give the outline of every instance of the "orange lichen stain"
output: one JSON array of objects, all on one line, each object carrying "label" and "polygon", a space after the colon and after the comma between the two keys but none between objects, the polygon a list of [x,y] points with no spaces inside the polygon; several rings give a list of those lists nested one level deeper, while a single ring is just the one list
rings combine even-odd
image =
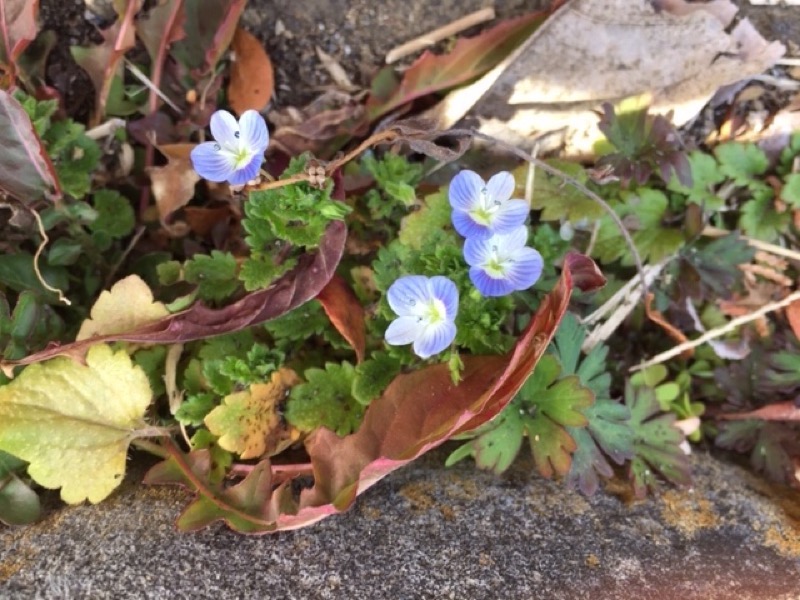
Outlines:
[{"label": "orange lichen stain", "polygon": [[400,494],[411,504],[412,510],[419,512],[427,511],[435,506],[435,501],[431,493],[434,489],[433,484],[428,482],[414,482],[401,487]]},{"label": "orange lichen stain", "polygon": [[493,566],[495,563],[494,559],[489,555],[484,552],[480,552],[478,560],[480,566],[486,567]]},{"label": "orange lichen stain", "polygon": [[368,519],[375,520],[379,519],[382,515],[381,511],[377,508],[370,506],[361,506],[360,511],[363,516]]},{"label": "orange lichen stain", "polygon": [[717,526],[721,521],[714,510],[713,505],[707,498],[698,497],[688,493],[675,490],[670,490],[663,493],[661,497],[662,507],[662,517],[666,523],[676,528],[686,536],[693,536],[698,530]]},{"label": "orange lichen stain", "polygon": [[585,560],[585,564],[592,569],[596,568],[600,566],[600,559],[594,554],[589,554]]},{"label": "orange lichen stain", "polygon": [[798,535],[795,522],[794,527],[787,528],[788,530],[773,525],[768,528],[765,534],[764,538],[766,545],[774,548],[777,552],[786,557],[795,558],[800,556],[800,536]]},{"label": "orange lichen stain", "polygon": [[452,521],[456,519],[457,515],[456,511],[450,506],[443,505],[438,507],[443,517],[446,521]]}]

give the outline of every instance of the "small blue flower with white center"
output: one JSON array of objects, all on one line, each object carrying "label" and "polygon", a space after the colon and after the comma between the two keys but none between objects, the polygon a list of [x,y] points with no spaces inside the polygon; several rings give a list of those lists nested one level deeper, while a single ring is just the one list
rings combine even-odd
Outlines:
[{"label": "small blue flower with white center", "polygon": [[486,182],[475,172],[468,170],[463,170],[452,179],[449,188],[449,199],[452,210],[452,222],[457,232],[465,238],[487,238],[495,234],[503,234],[508,233],[524,223],[530,211],[528,204],[524,200],[510,199],[515,189],[515,183],[512,175],[508,172],[501,172],[494,175]]},{"label": "small blue flower with white center", "polygon": [[255,178],[259,171],[263,160],[263,156],[269,142],[268,129],[262,116],[256,110],[246,110],[238,121],[231,113],[219,109],[211,116],[210,123],[211,132],[215,141],[202,143],[195,147],[190,154],[194,169],[202,177],[213,182],[227,182],[233,185],[242,185]]},{"label": "small blue flower with white center", "polygon": [[424,359],[443,351],[452,343],[456,334],[455,318],[458,310],[459,297],[456,285],[448,278],[441,276],[428,277],[415,275],[400,277],[388,288],[387,297],[389,305],[398,316],[389,326],[385,333],[385,341],[391,345],[404,345],[412,343],[414,353]]},{"label": "small blue flower with white center", "polygon": [[506,234],[498,234],[486,239],[468,238],[464,245],[464,258],[470,266],[469,275],[472,282],[482,295],[489,297],[503,296],[515,291],[525,290],[534,285],[541,275],[543,267],[543,260],[539,252],[532,248],[526,246],[528,233],[526,226],[520,226]]}]

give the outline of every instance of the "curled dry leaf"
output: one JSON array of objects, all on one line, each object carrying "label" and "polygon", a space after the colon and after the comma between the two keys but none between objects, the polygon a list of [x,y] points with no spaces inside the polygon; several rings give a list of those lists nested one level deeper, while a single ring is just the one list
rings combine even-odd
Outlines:
[{"label": "curled dry leaf", "polygon": [[[185,486],[198,495],[178,519],[180,529],[197,529],[217,520],[223,520],[235,530],[252,533],[264,533],[303,527],[351,507],[356,497],[388,474],[442,443],[457,433],[484,423],[499,413],[519,390],[546,349],[566,311],[574,284],[573,274],[589,291],[605,282],[591,259],[571,253],[566,259],[563,273],[554,290],[548,294],[511,352],[504,356],[465,356],[464,379],[454,386],[447,364],[439,364],[396,377],[381,396],[371,404],[358,431],[343,438],[323,428],[314,432],[306,442],[314,479],[313,487],[302,490],[298,498],[293,494],[291,481],[274,486],[269,462],[263,460],[237,487],[224,489],[205,482],[209,467],[207,457],[196,452],[184,455],[168,443],[169,459],[155,466],[146,477],[146,483],[172,483]],[[308,465],[297,465],[297,471],[308,475]]]},{"label": "curled dry leaf", "polygon": [[235,112],[240,115],[245,111],[251,109],[260,112],[267,106],[274,92],[274,81],[273,66],[262,44],[256,37],[239,27],[234,34],[231,46],[234,56],[230,72],[230,81],[228,87],[228,101]]},{"label": "curled dry leaf", "polygon": [[159,151],[168,158],[168,163],[163,166],[146,168],[151,181],[152,189],[162,226],[173,236],[185,235],[189,230],[184,223],[171,223],[171,217],[175,212],[189,203],[194,196],[196,182],[200,182],[200,177],[194,169],[190,159],[190,152],[196,145],[185,143],[163,145],[158,147]]}]

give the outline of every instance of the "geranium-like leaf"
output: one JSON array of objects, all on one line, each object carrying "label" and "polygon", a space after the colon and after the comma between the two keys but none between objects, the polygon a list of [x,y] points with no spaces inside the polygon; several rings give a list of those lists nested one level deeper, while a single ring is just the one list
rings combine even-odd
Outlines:
[{"label": "geranium-like leaf", "polygon": [[0,89],[0,146],[3,150],[0,154],[0,189],[27,205],[45,199],[54,201],[61,198],[61,190],[54,167],[28,115],[20,103],[5,90]]},{"label": "geranium-like leaf", "polygon": [[792,457],[798,455],[797,433],[794,428],[780,423],[766,422],[753,418],[741,420],[727,421],[720,424],[720,430],[715,440],[717,446],[741,453],[750,452],[750,461],[753,468],[766,474],[775,481],[788,483],[794,480],[794,467]]},{"label": "geranium-like leaf", "polygon": [[205,416],[204,423],[213,434],[219,437],[219,445],[224,449],[237,454],[243,459],[257,458],[266,454],[273,455],[283,450],[292,442],[299,438],[299,434],[282,425],[280,414],[281,406],[290,389],[300,381],[295,372],[286,368],[273,372],[269,383],[254,383],[246,390],[230,394],[223,399],[222,403]]},{"label": "geranium-like leaf", "polygon": [[[688,287],[693,296],[701,298],[707,289],[716,296],[724,298],[729,297],[736,285],[741,281],[743,274],[738,265],[750,263],[755,255],[755,248],[751,247],[738,233],[732,233],[712,241],[701,247],[698,241],[682,251],[680,255],[683,265],[692,270],[681,277],[679,285]],[[697,285],[693,285],[693,280],[699,280]]]},{"label": "geranium-like leaf", "polygon": [[62,357],[26,368],[19,377],[0,389],[0,448],[30,463],[28,473],[40,485],[52,489],[61,488],[61,498],[71,505],[87,499],[94,504],[103,500],[121,483],[125,472],[127,448],[131,441],[145,430],[144,413],[151,400],[151,391],[145,371],[134,365],[125,351],[113,352],[108,345],[98,345],[91,348],[86,357],[86,366]]},{"label": "geranium-like leaf", "polygon": [[633,449],[634,457],[629,468],[629,477],[632,482],[635,496],[642,499],[648,491],[653,489],[657,486],[656,471],[675,484],[686,485],[690,483],[690,467],[688,457],[679,446],[684,440],[684,433],[674,425],[676,418],[674,414],[660,414],[660,407],[654,390],[648,387],[631,385],[629,381],[626,385],[625,402],[631,414],[629,423],[634,435]]},{"label": "geranium-like leaf", "polygon": [[123,341],[166,344],[190,341],[242,330],[282,315],[316,297],[333,275],[343,252],[346,235],[346,227],[342,221],[334,221],[329,225],[317,251],[300,257],[296,266],[268,288],[251,293],[231,305],[218,309],[211,309],[200,303],[196,303],[186,310],[129,331],[105,335],[60,346],[53,346],[17,361],[0,361],[0,366],[8,373],[14,365],[35,363],[60,355],[81,359],[86,353],[90,345],[100,342]]},{"label": "geranium-like leaf", "polygon": [[427,51],[405,71],[400,81],[395,75],[393,67],[386,67],[373,78],[371,94],[367,102],[367,108],[370,120],[374,120],[391,111],[417,98],[436,92],[448,89],[469,81],[490,70],[539,27],[549,14],[545,12],[538,12],[514,19],[505,21],[475,37],[460,39],[450,54],[436,55]]},{"label": "geranium-like leaf", "polygon": [[154,301],[152,292],[145,282],[137,275],[131,275],[113,284],[110,290],[102,292],[90,311],[91,318],[84,321],[77,336],[77,340],[84,340],[97,336],[104,336],[133,330],[144,325],[150,324],[168,315],[168,311],[163,303]]},{"label": "geranium-like leaf", "polygon": [[[572,186],[563,184],[563,180],[538,168],[535,172],[535,184],[531,201],[531,208],[538,210],[542,210],[541,219],[548,221],[565,219],[573,223],[577,222],[583,219],[596,220],[606,215],[603,207],[598,204],[579,190]],[[549,160],[548,164],[559,169],[574,178],[581,183],[585,183],[589,180],[586,170],[578,163],[562,160]],[[515,173],[517,181],[524,182],[527,172],[527,166]]]},{"label": "geranium-like leaf", "polygon": [[[237,530],[265,532],[302,527],[349,508],[357,496],[387,475],[460,432],[473,429],[497,415],[517,393],[546,349],[567,307],[573,286],[573,272],[586,284],[591,280],[586,274],[596,269],[591,260],[578,254],[568,254],[561,278],[553,291],[545,297],[539,309],[511,352],[504,356],[472,356],[464,358],[464,379],[454,386],[448,364],[437,364],[411,373],[398,375],[381,396],[369,405],[359,430],[344,438],[325,428],[318,429],[305,441],[314,480],[313,487],[304,489],[297,500],[288,485],[278,486],[268,498],[264,496],[258,518],[240,508],[217,492],[200,486],[202,477],[192,475],[197,496],[179,520],[179,526],[186,527],[186,515],[191,515],[191,526],[200,526],[221,518]],[[155,468],[158,482],[187,484],[187,464],[173,457]],[[596,287],[604,281],[594,279]]]},{"label": "geranium-like leaf", "polygon": [[334,275],[328,283],[319,293],[317,299],[336,330],[350,343],[356,354],[357,360],[360,364],[364,360],[366,341],[366,330],[364,309],[352,289],[340,275]]}]

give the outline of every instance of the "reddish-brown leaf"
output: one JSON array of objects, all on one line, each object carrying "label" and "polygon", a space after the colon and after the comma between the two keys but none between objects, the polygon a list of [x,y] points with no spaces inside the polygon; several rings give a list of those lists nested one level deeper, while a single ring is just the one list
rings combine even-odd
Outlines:
[{"label": "reddish-brown leaf", "polygon": [[0,173],[0,188],[24,204],[28,205],[41,199],[56,200],[61,198],[60,186],[53,166],[25,110],[16,99],[4,90],[0,90]]},{"label": "reddish-brown leaf", "polygon": [[367,111],[371,121],[417,98],[465,83],[489,71],[530,35],[545,20],[549,13],[542,11],[502,22],[490,29],[474,37],[460,39],[450,53],[439,56],[427,51],[405,71],[401,80],[397,80],[392,67],[383,68],[374,78],[370,96],[367,102]]},{"label": "reddish-brown leaf", "polygon": [[364,309],[352,289],[340,275],[334,275],[333,277],[317,297],[329,319],[340,334],[348,341],[355,351],[358,363],[362,362],[365,356],[366,332]]},{"label": "reddish-brown leaf", "polygon": [[787,402],[774,403],[755,410],[742,413],[728,413],[718,414],[717,418],[725,420],[735,420],[760,419],[770,421],[800,421],[800,407],[797,406],[794,401],[785,401]]},{"label": "reddish-brown leaf", "polygon": [[235,58],[231,67],[228,89],[228,100],[230,105],[236,113],[240,115],[248,109],[260,111],[266,107],[274,93],[274,78],[272,64],[260,41],[254,36],[241,28],[237,28],[231,45]]},{"label": "reddish-brown leaf", "polygon": [[[195,529],[221,519],[240,532],[261,533],[304,527],[350,507],[357,496],[388,474],[469,427],[483,423],[502,410],[522,386],[546,348],[566,310],[576,277],[588,290],[603,284],[604,280],[590,259],[576,254],[567,257],[562,275],[555,288],[546,298],[511,352],[505,356],[466,357],[464,379],[456,386],[452,382],[448,366],[441,364],[396,377],[380,398],[371,404],[358,431],[343,438],[326,429],[317,430],[306,442],[315,482],[313,487],[302,491],[298,502],[287,481],[275,488],[268,498],[260,486],[261,507],[222,496],[225,492],[211,490],[188,464],[184,456],[171,451],[171,458],[154,468],[155,474],[147,478],[148,482],[182,484],[198,493],[179,519],[179,527]],[[264,485],[264,465],[260,462],[258,481]],[[250,475],[242,484],[254,485]]]},{"label": "reddish-brown leaf", "polygon": [[6,87],[12,85],[16,68],[16,62],[25,49],[36,37],[38,28],[36,23],[39,5],[38,0],[0,0],[0,71],[6,71],[7,75]]},{"label": "reddish-brown leaf", "polygon": [[114,341],[166,344],[196,340],[241,330],[280,316],[316,297],[331,279],[342,255],[347,235],[346,226],[342,221],[334,221],[329,226],[316,252],[302,256],[295,267],[267,289],[252,292],[233,304],[216,310],[197,302],[185,311],[170,316],[133,331],[95,337],[80,341],[61,345],[54,345],[17,361],[0,361],[0,367],[8,374],[14,366],[35,363],[60,355],[64,355],[81,361],[91,345]]},{"label": "reddish-brown leaf", "polygon": [[800,340],[800,301],[795,301],[786,307],[785,311],[786,317],[795,336]]}]

